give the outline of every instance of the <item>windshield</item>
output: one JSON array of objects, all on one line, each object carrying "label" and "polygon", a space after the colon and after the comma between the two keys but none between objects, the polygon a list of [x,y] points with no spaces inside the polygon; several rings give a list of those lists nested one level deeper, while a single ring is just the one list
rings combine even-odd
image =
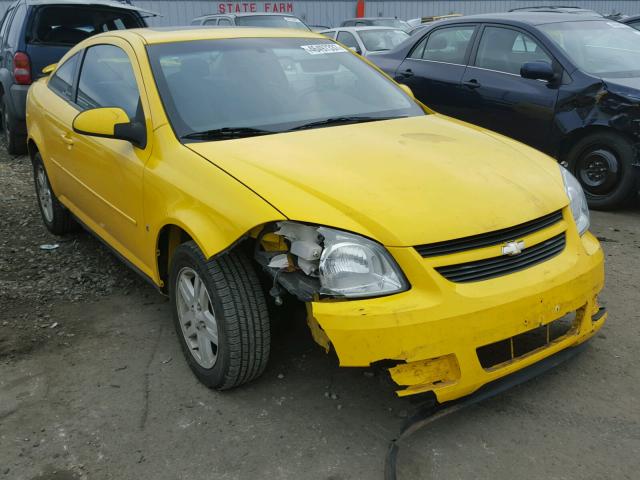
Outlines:
[{"label": "windshield", "polygon": [[575,64],[580,69],[590,74],[602,77],[640,77],[640,32],[626,25],[612,21],[580,21],[542,25],[538,27],[559,46]]},{"label": "windshield", "polygon": [[152,45],[147,48],[156,81],[166,110],[176,134],[181,138],[195,133],[224,129],[242,129],[246,137],[253,133],[248,129],[265,130],[274,133],[300,128],[306,125],[331,119],[360,117],[364,120],[424,115],[424,111],[391,81],[358,57],[342,47],[327,39],[281,38],[238,38],[232,39],[191,41]]},{"label": "windshield", "polygon": [[406,31],[410,30],[412,27],[406,22],[401,20],[395,19],[375,19],[371,21],[371,25],[380,26],[391,27],[400,29]]},{"label": "windshield", "polygon": [[251,15],[249,16],[244,16],[236,17],[236,25],[239,26],[263,27],[280,28],[285,28],[309,31],[310,30],[298,17],[274,15]]},{"label": "windshield", "polygon": [[358,33],[367,51],[382,51],[389,50],[393,48],[404,41],[404,40],[410,36],[402,30],[384,30],[360,30]]}]

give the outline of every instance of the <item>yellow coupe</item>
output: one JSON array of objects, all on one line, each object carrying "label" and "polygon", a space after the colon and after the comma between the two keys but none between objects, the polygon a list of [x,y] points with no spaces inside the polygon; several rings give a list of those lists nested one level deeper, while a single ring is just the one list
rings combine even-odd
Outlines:
[{"label": "yellow coupe", "polygon": [[29,89],[27,110],[28,142],[42,217],[51,233],[65,234],[78,222],[94,233],[130,265],[170,297],[176,328],[190,367],[203,383],[218,390],[236,387],[262,374],[270,352],[270,310],[285,302],[305,304],[306,319],[314,339],[328,351],[333,348],[342,366],[383,365],[397,384],[399,396],[431,391],[441,403],[469,394],[484,385],[585,341],[601,327],[607,316],[596,300],[604,280],[602,250],[589,229],[589,214],[580,185],[565,169],[543,154],[504,137],[436,114],[413,99],[412,94],[346,48],[314,32],[265,29],[148,29],[104,33],[79,43]]}]

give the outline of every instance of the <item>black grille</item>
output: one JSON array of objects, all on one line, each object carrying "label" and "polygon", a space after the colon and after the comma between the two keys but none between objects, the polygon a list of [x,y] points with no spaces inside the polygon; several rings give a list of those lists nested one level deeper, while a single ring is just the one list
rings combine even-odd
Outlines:
[{"label": "black grille", "polygon": [[450,281],[458,283],[479,281],[504,275],[527,268],[547,260],[557,255],[563,251],[566,242],[564,232],[536,245],[523,250],[521,254],[510,256],[501,256],[460,264],[435,268],[438,272]]},{"label": "black grille", "polygon": [[483,368],[489,370],[528,354],[537,350],[548,347],[552,343],[560,340],[573,331],[577,326],[577,316],[575,311],[543,326],[535,328],[515,336],[490,344],[477,348],[477,352],[478,358]]},{"label": "black grille", "polygon": [[562,211],[560,210],[534,220],[515,226],[487,233],[447,241],[417,246],[415,248],[422,257],[430,257],[455,253],[499,244],[520,239],[525,236],[548,227],[562,220]]}]

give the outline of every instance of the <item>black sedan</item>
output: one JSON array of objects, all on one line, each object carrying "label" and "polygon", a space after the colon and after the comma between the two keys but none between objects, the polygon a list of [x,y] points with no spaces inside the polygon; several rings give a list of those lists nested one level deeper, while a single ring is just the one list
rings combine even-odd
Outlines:
[{"label": "black sedan", "polygon": [[565,164],[580,181],[593,208],[608,209],[619,207],[637,194],[640,176],[638,149],[640,145],[640,32],[617,22],[599,17],[559,13],[516,12],[511,13],[464,17],[431,24],[394,49],[370,59],[398,81],[409,86],[417,98],[437,111],[499,132],[546,152]]}]

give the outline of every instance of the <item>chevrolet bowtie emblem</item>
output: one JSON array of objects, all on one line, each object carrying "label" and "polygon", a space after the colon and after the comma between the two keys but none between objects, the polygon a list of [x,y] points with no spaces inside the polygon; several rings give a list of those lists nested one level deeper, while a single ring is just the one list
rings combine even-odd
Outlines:
[{"label": "chevrolet bowtie emblem", "polygon": [[502,248],[502,254],[505,255],[512,256],[517,255],[521,253],[525,247],[524,241],[510,241],[505,244]]}]

